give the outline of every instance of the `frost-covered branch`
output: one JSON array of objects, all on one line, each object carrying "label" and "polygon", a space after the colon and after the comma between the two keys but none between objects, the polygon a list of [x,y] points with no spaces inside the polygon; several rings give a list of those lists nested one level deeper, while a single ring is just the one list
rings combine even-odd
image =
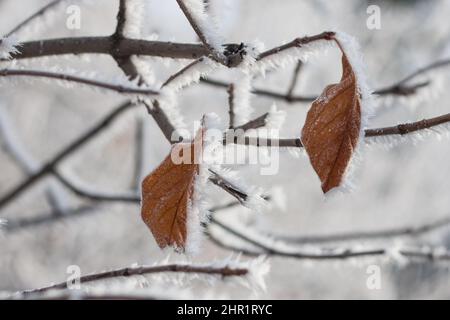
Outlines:
[{"label": "frost-covered branch", "polygon": [[35,70],[17,69],[0,69],[0,77],[16,77],[43,78],[59,80],[63,81],[76,83],[80,84],[113,91],[124,94],[147,95],[156,95],[159,93],[155,90],[144,88],[127,86],[119,84],[115,84],[101,81],[93,79],[85,78],[73,75],[68,74],[44,71]]},{"label": "frost-covered branch", "polygon": [[[101,280],[122,277],[128,277],[138,275],[145,275],[157,273],[177,273],[196,274],[215,275],[223,278],[228,277],[233,277],[246,276],[250,271],[245,268],[237,268],[228,266],[220,267],[184,264],[170,264],[166,265],[147,266],[129,267],[82,276],[78,279],[81,284]],[[68,282],[62,282],[45,287],[18,292],[17,295],[26,295],[45,292],[50,290],[63,289],[68,289]]]},{"label": "frost-covered branch", "polygon": [[[365,130],[365,138],[375,137],[397,135],[404,135],[439,126],[450,122],[450,113],[444,115],[409,123],[400,124],[388,127],[374,128]],[[245,137],[245,139],[240,139],[236,136],[233,143],[246,145],[270,147],[285,147],[300,148],[303,147],[300,138],[284,139],[277,139],[253,137]],[[227,140],[226,142],[231,142]]]},{"label": "frost-covered branch", "polygon": [[450,260],[450,251],[443,248],[432,248],[428,247],[410,248],[405,248],[369,247],[365,248],[357,247],[342,247],[324,248],[316,246],[295,247],[283,242],[276,238],[271,238],[266,236],[246,233],[242,231],[230,226],[215,218],[211,218],[212,223],[228,233],[254,248],[242,247],[227,243],[222,240],[209,231],[209,235],[212,239],[214,243],[227,249],[239,252],[243,254],[253,256],[260,255],[276,256],[299,259],[324,260],[341,260],[353,258],[390,255],[394,254],[409,258],[418,258],[432,260]]},{"label": "frost-covered branch", "polygon": [[211,22],[211,20],[207,15],[205,8],[205,3],[201,0],[176,0],[180,8],[195,32],[203,44],[208,50],[212,57],[217,61],[225,65],[228,65],[228,61],[220,49],[222,44],[218,38],[217,32]]},{"label": "frost-covered branch", "polygon": [[[118,44],[116,39],[114,35],[105,37],[89,37],[69,38],[51,39],[21,43],[21,51],[12,55],[12,59],[21,59],[70,54],[104,54],[114,56],[127,57],[135,55],[148,56],[154,56],[178,59],[197,59],[203,56],[208,56],[210,51],[201,44],[193,44],[166,42],[123,38]],[[261,53],[256,59],[260,61],[265,59],[290,48],[300,47],[321,40],[330,40],[334,32],[325,32],[320,34],[296,39],[288,43]],[[240,47],[236,44],[227,44],[228,48],[233,46]]]},{"label": "frost-covered branch", "polygon": [[257,57],[257,61],[263,60],[281,53],[292,48],[299,48],[310,43],[323,40],[329,41],[333,40],[335,36],[335,32],[328,31],[312,36],[308,36],[300,38],[297,38],[287,43],[282,45],[263,52]]},{"label": "frost-covered branch", "polygon": [[160,86],[163,88],[167,86],[178,78],[180,78],[184,75],[191,69],[192,69],[197,66],[204,61],[204,58],[200,58],[190,63],[172,75]]}]

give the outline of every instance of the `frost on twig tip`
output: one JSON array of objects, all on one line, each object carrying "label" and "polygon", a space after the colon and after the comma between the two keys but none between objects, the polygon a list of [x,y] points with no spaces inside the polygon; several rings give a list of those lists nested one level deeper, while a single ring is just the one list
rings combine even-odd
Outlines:
[{"label": "frost on twig tip", "polygon": [[191,25],[203,43],[210,47],[216,54],[221,54],[221,46],[224,42],[223,37],[219,34],[217,25],[214,23],[214,19],[211,19],[206,12],[205,1],[201,0],[177,0],[180,7],[185,14]]},{"label": "frost on twig tip", "polygon": [[11,59],[12,55],[16,54],[20,52],[19,47],[20,49],[20,44],[15,36],[11,36],[9,37],[5,37],[1,39],[0,40],[0,59]]}]

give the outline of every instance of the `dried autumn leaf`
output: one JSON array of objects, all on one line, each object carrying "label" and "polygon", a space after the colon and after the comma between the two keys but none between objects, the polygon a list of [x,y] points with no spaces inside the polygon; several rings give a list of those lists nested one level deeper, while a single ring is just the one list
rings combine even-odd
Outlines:
[{"label": "dried autumn leaf", "polygon": [[361,99],[356,77],[355,73],[345,53],[343,51],[342,62],[343,75],[339,83],[327,86],[324,91],[313,103],[307,115],[306,121],[302,131],[302,135],[301,139],[314,169],[318,175],[322,183],[322,189],[324,193],[342,184],[347,169],[359,140],[361,125]]},{"label": "dried autumn leaf", "polygon": [[150,229],[156,241],[160,248],[164,248],[168,246],[172,246],[178,251],[185,252],[189,234],[188,226],[189,222],[197,218],[189,216],[197,214],[191,210],[194,199],[196,177],[198,177],[200,168],[199,161],[193,161],[194,157],[198,157],[199,152],[202,148],[202,129],[200,129],[194,142],[187,144],[177,144],[171,149],[177,151],[176,155],[183,159],[190,159],[193,160],[181,163],[174,163],[171,152],[159,166],[142,181],[142,202],[141,215],[143,220]]}]

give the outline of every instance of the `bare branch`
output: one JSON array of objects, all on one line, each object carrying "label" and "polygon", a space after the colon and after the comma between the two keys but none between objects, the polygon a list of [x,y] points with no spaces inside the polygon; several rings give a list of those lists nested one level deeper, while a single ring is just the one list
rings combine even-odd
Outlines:
[{"label": "bare branch", "polygon": [[296,65],[288,90],[286,96],[287,94],[288,99],[292,98],[293,97],[293,93],[297,84],[300,72],[302,68],[303,64],[304,63],[300,60],[299,60]]},{"label": "bare branch", "polygon": [[87,199],[97,201],[119,202],[123,202],[140,203],[140,195],[132,193],[126,194],[110,194],[88,190],[78,186],[75,183],[53,168],[51,173],[65,186],[77,195]]},{"label": "bare branch", "polygon": [[55,167],[63,160],[77,151],[82,146],[88,142],[107,127],[115,119],[124,112],[137,105],[134,102],[127,101],[115,109],[96,125],[85,133],[80,136],[61,150],[50,160],[37,171],[28,177],[10,190],[0,198],[0,208],[2,208],[15,198],[34,185],[38,181],[49,173],[52,173]]},{"label": "bare branch", "polygon": [[[4,143],[4,149],[19,165],[24,172],[28,174],[31,174],[40,167],[40,163],[34,159],[34,157],[28,152],[20,138],[16,135],[12,121],[9,117],[7,110],[0,105],[0,134],[2,135]],[[66,195],[61,185],[55,183],[55,181],[51,181],[46,188],[45,193],[49,204],[55,211],[58,214],[64,212],[67,206],[65,202]]]}]

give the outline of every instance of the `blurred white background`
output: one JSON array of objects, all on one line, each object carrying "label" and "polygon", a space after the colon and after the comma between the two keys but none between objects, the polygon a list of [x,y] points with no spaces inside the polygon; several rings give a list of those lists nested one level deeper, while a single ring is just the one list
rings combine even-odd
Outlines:
[{"label": "blurred white background", "polygon": [[[394,140],[392,145],[378,142],[368,146],[354,178],[356,185],[354,192],[325,200],[317,177],[303,153],[297,156],[286,150],[281,152],[279,173],[274,176],[260,176],[257,166],[239,166],[238,170],[248,183],[262,187],[269,193],[281,194],[284,201],[259,214],[250,213],[241,206],[218,213],[221,220],[285,236],[327,235],[332,233],[368,231],[422,225],[450,215],[450,141],[435,133],[421,139]],[[373,88],[389,85],[428,63],[450,56],[449,1],[381,1],[211,0],[213,12],[227,41],[236,43],[260,40],[268,49],[300,36],[316,34],[327,30],[340,30],[355,36],[360,42],[367,66],[368,77]],[[169,253],[160,251],[146,226],[142,223],[138,205],[101,203],[89,214],[32,227],[0,231],[0,290],[17,290],[37,287],[66,279],[66,266],[76,264],[86,273],[138,263],[149,264],[162,261]],[[291,299],[364,298],[450,298],[449,262],[400,261],[391,257],[356,258],[351,260],[312,261],[270,257],[271,271],[266,279],[267,291],[259,294],[259,298]],[[2,112],[7,113],[17,135],[32,156],[41,163],[94,124],[124,99],[121,95],[95,91],[88,88],[59,86],[54,82],[17,80],[0,79],[0,105]],[[127,191],[137,187],[135,168],[138,128],[143,125],[146,144],[140,176],[151,171],[168,153],[169,145],[143,107],[128,112],[103,133],[62,164],[60,168],[71,173],[91,188],[113,192]],[[444,68],[426,75],[432,82],[429,87],[408,98],[377,98],[375,114],[369,127],[386,126],[449,113],[448,70]],[[72,1],[81,4],[81,30],[67,30],[65,7],[37,21],[18,35],[20,41],[71,36],[109,35],[114,31],[118,0]],[[148,0],[143,37],[169,41],[196,42],[196,37],[174,1]],[[227,122],[227,90],[196,84],[181,92],[180,107],[187,123],[198,120],[204,112],[216,112]],[[304,65],[296,94],[318,94],[326,85],[340,79],[339,53],[331,48],[328,53],[312,59]],[[18,64],[41,69],[57,66],[63,70],[73,68],[113,78],[120,75],[120,71],[110,57],[89,55],[39,59]],[[29,218],[51,212],[45,193],[52,179],[46,178],[1,211],[0,216],[12,223],[17,219]],[[198,279],[179,284],[164,278],[148,277],[148,285],[156,284],[172,288],[200,288],[192,297],[252,298],[254,293],[233,283],[217,283],[210,285]],[[347,246],[362,245],[388,247],[413,244],[450,247],[450,228],[443,228],[424,236],[352,243],[334,243],[327,246]],[[3,34],[49,1],[0,0],[0,29]],[[280,134],[285,137],[299,137],[309,104],[276,101],[277,106],[289,114]],[[0,195],[24,179],[26,174],[4,149],[0,154]],[[295,64],[257,79],[254,86],[286,92]],[[146,62],[153,71],[158,83],[188,62],[147,57]],[[207,242],[202,253],[193,260],[206,262],[227,257],[232,253]],[[367,267],[374,264],[381,267],[382,285],[381,290],[369,290],[366,285]],[[368,4],[374,3],[381,7],[381,30],[369,30],[366,26]],[[274,102],[271,98],[253,96],[252,103],[256,116],[265,113]],[[212,205],[232,201],[228,194],[211,186]],[[84,202],[69,191],[64,191],[65,205],[72,208]],[[219,73],[216,78],[227,79],[227,73]]]}]

